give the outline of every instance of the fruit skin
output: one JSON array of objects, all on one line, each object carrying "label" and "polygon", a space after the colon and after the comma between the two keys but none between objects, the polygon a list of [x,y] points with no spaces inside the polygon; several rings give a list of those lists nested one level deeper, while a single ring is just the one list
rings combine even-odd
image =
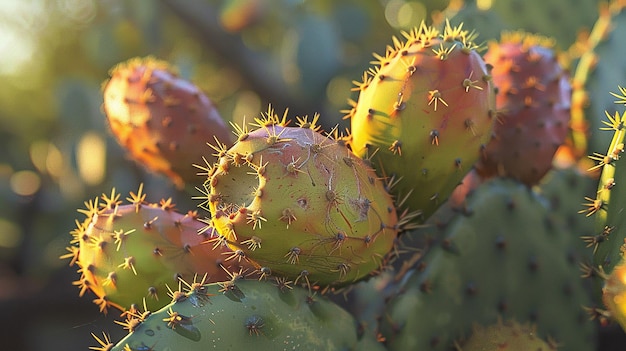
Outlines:
[{"label": "fruit skin", "polygon": [[552,167],[552,159],[559,146],[564,143],[569,131],[571,90],[568,75],[558,61],[554,46],[554,39],[519,31],[502,33],[500,42],[491,42],[488,50],[484,56],[485,61],[493,66],[491,73],[493,81],[497,88],[496,101],[499,122],[495,125],[493,138],[489,142],[476,165],[477,172],[486,178],[499,175],[511,177],[520,181],[529,186],[536,185]]},{"label": "fruit skin", "polygon": [[[213,142],[215,137],[226,143],[230,143],[232,138],[230,130],[209,98],[190,82],[180,78],[166,62],[149,58],[135,58],[119,64],[110,73],[111,78],[103,84],[104,103],[103,108],[108,120],[110,129],[121,146],[126,149],[132,158],[152,171],[167,176],[179,188],[183,188],[186,183],[196,184],[200,181],[194,164],[203,165],[204,145],[208,142]],[[208,156],[207,162],[215,161]]]},{"label": "fruit skin", "polygon": [[169,289],[176,289],[179,278],[190,279],[196,276],[208,276],[207,282],[220,281],[230,279],[231,275],[242,271],[250,273],[256,269],[250,263],[237,261],[235,253],[226,247],[213,250],[206,242],[218,236],[216,231],[199,220],[196,212],[178,213],[170,200],[163,200],[158,204],[147,203],[141,187],[137,194],[131,193],[128,204],[122,204],[119,193],[113,190],[110,196],[105,195],[87,203],[87,208],[79,211],[88,217],[82,222],[77,221],[77,227],[73,232],[72,246],[68,247],[69,254],[63,256],[79,267],[80,279],[73,284],[79,286],[81,297],[88,289],[98,297],[93,302],[99,305],[101,311],[106,313],[109,307],[125,310],[134,304],[141,305],[144,297],[148,308],[155,309],[164,306],[168,301]]},{"label": "fruit skin", "polygon": [[[381,322],[380,331],[386,339],[388,350],[447,350],[458,339],[469,334],[473,323],[488,324],[495,323],[498,318],[532,321],[544,335],[550,335],[568,350],[591,350],[594,339],[593,325],[589,322],[581,306],[589,306],[589,298],[580,277],[579,264],[571,250],[578,246],[578,239],[559,218],[555,218],[546,199],[531,191],[524,185],[510,179],[494,178],[482,184],[467,196],[467,209],[442,227],[428,227],[441,232],[433,236],[437,239],[425,253],[416,253],[418,260],[400,276],[395,277],[395,296],[390,298]],[[407,251],[400,245],[399,252]]]},{"label": "fruit skin", "polygon": [[338,306],[322,297],[311,295],[308,290],[298,287],[280,288],[268,281],[237,280],[211,284],[187,284],[187,292],[178,295],[178,299],[161,309],[135,321],[138,316],[130,316],[128,324],[135,326],[131,332],[114,346],[107,343],[111,351],[134,350],[205,350],[209,349],[234,350],[385,350],[370,334],[358,335],[356,322],[352,316]]},{"label": "fruit skin", "polygon": [[394,38],[394,45],[388,47],[384,56],[375,55],[378,60],[375,67],[365,73],[362,82],[355,82],[359,96],[357,102],[351,102],[353,108],[347,112],[346,118],[350,118],[352,132],[349,143],[355,153],[362,157],[370,157],[379,174],[400,179],[392,190],[399,200],[409,195],[404,203],[408,209],[421,212],[423,220],[429,217],[446,199],[479,157],[481,148],[489,141],[495,120],[495,97],[489,69],[478,52],[479,47],[473,42],[477,35],[449,25],[441,32],[423,24],[405,35],[406,43]]},{"label": "fruit skin", "polygon": [[538,335],[534,327],[528,324],[521,324],[514,320],[504,322],[500,320],[495,324],[484,326],[476,325],[471,336],[458,349],[458,351],[526,351],[530,350],[539,351],[544,351],[557,350],[558,345],[542,340]]},{"label": "fruit skin", "polygon": [[338,139],[318,132],[319,127],[305,117],[299,119],[299,127],[287,127],[271,110],[262,118],[257,120],[258,129],[239,128],[239,139],[230,149],[222,148],[219,163],[213,167],[205,184],[206,198],[214,226],[233,250],[239,250],[275,276],[286,277],[298,283],[326,285],[340,285],[350,283],[368,276],[383,265],[385,255],[392,250],[398,231],[398,219],[392,198],[387,192],[384,183],[364,161],[355,155]]}]

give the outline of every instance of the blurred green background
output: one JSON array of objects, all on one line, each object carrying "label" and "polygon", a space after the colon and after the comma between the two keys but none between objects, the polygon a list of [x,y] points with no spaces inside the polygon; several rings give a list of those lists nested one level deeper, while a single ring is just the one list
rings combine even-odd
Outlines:
[{"label": "blurred green background", "polygon": [[[372,60],[372,52],[383,53],[390,37],[421,23],[441,20],[442,11],[452,15],[462,2],[442,0],[416,1],[394,0],[1,0],[0,5],[0,186],[0,339],[5,350],[85,350],[97,344],[90,334],[108,333],[116,341],[126,332],[112,321],[120,317],[115,310],[107,316],[100,314],[88,292],[82,299],[72,282],[78,278],[75,269],[59,258],[65,251],[75,219],[83,219],[76,209],[83,207],[83,202],[115,188],[123,194],[133,191],[143,182],[150,201],[173,197],[183,211],[195,207],[189,192],[179,192],[164,178],[151,175],[128,159],[109,134],[101,106],[101,86],[112,66],[133,57],[151,55],[170,62],[179,69],[182,76],[195,82],[215,102],[224,119],[237,121],[256,116],[271,103],[279,113],[289,106],[290,116],[322,113],[322,124],[328,129],[338,123],[342,129],[348,126],[340,111],[348,106],[347,98],[356,99],[352,81],[360,79]],[[489,39],[506,27],[481,11],[491,6],[492,0],[470,2],[477,16],[465,18]],[[576,31],[570,30],[564,40],[570,43],[575,39]],[[597,15],[592,10],[585,25],[591,26]]]}]

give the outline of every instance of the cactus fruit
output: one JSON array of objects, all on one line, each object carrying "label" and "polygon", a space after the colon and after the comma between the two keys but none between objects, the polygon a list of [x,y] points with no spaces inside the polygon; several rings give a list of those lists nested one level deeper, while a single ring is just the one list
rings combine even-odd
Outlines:
[{"label": "cactus fruit", "polygon": [[167,63],[151,58],[136,58],[120,64],[111,70],[109,79],[103,86],[104,101],[103,108],[108,120],[110,128],[117,140],[129,153],[131,157],[152,171],[163,174],[170,178],[177,187],[182,188],[187,183],[194,183],[198,181],[197,170],[192,164],[203,164],[202,148],[198,146],[214,140],[214,136],[225,142],[230,142],[232,134],[213,104],[195,85],[179,77]]},{"label": "cactus fruit", "polygon": [[580,275],[578,263],[563,244],[579,240],[570,231],[551,218],[546,200],[511,179],[494,178],[482,184],[467,197],[467,211],[440,228],[439,239],[405,275],[397,289],[398,294],[391,298],[381,323],[381,332],[386,339],[389,350],[447,350],[455,340],[469,334],[472,323],[488,324],[495,323],[498,317],[534,322],[542,333],[552,336],[568,350],[591,350],[593,341],[593,327],[581,307],[589,303]]},{"label": "cactus fruit", "polygon": [[399,179],[393,190],[399,199],[407,198],[405,204],[408,209],[421,212],[424,219],[434,212],[437,207],[442,204],[479,157],[481,148],[489,141],[494,123],[496,119],[494,90],[488,67],[478,52],[479,46],[474,43],[475,34],[447,24],[442,33],[422,23],[420,27],[404,33],[406,43],[394,38],[394,45],[388,47],[384,56],[377,55],[377,65],[364,73],[362,82],[358,82],[355,90],[359,91],[358,102],[351,101],[352,109],[348,111],[346,117],[351,119],[352,134],[349,143],[356,155],[371,158],[379,173]]},{"label": "cactus fruit", "polygon": [[318,133],[317,118],[298,117],[299,127],[286,126],[285,116],[281,119],[271,109],[260,118],[256,118],[258,129],[248,130],[248,126],[238,127],[238,141],[228,150],[224,145],[214,147],[221,150],[219,162],[209,172],[210,176],[205,183],[205,195],[214,226],[222,236],[221,241],[251,259],[276,276],[288,277],[296,282],[336,285],[352,282],[368,275],[382,265],[386,254],[391,250],[397,235],[399,224],[392,197],[387,193],[384,183],[364,161],[353,154],[340,139]]},{"label": "cactus fruit", "polygon": [[545,341],[539,337],[534,327],[528,324],[521,324],[515,321],[504,321],[500,320],[495,324],[484,326],[477,325],[468,340],[458,347],[458,351],[547,351],[556,350],[558,345],[551,340]]},{"label": "cactus fruit", "polygon": [[[623,213],[626,206],[626,192],[621,181],[626,173],[626,162],[623,158],[624,146],[626,135],[624,124],[626,117],[626,112],[612,114],[605,112],[607,119],[603,121],[603,131],[609,131],[613,136],[606,153],[595,153],[589,157],[597,163],[591,170],[602,169],[595,197],[591,196],[585,197],[584,208],[578,212],[595,219],[595,231],[581,238],[588,247],[592,249],[593,259],[593,264],[586,268],[585,276],[592,278],[602,278],[596,279],[596,283],[602,284],[602,301],[611,313],[605,314],[601,309],[590,309],[593,316],[605,321],[607,317],[613,317],[626,331],[626,305],[624,291],[626,272],[624,261],[624,252],[626,252],[626,218]],[[626,104],[626,89],[619,86],[619,93],[611,93],[617,104]]]},{"label": "cactus fruit", "polygon": [[196,212],[178,213],[170,200],[163,200],[158,204],[147,203],[141,187],[138,193],[131,193],[128,204],[122,204],[119,193],[113,191],[110,196],[105,195],[87,203],[87,209],[78,211],[88,216],[82,223],[77,220],[77,228],[72,233],[74,238],[67,257],[80,268],[81,278],[74,283],[80,288],[81,297],[88,289],[98,297],[94,301],[104,313],[110,306],[124,311],[133,304],[140,305],[144,297],[150,309],[160,308],[168,302],[168,288],[176,288],[179,278],[190,279],[196,275],[209,277],[207,281],[220,281],[230,279],[231,275],[246,270],[253,272],[255,268],[247,263],[229,259],[237,254],[225,247],[215,251],[204,243],[218,236],[216,232],[198,219]]},{"label": "cactus fruit", "polygon": [[269,281],[238,280],[205,285],[186,283],[187,291],[178,293],[176,299],[160,310],[152,313],[131,315],[127,321],[120,324],[132,327],[129,334],[115,345],[106,340],[100,344],[112,351],[135,350],[205,350],[209,349],[232,350],[385,350],[370,334],[358,335],[356,322],[352,316],[338,306],[322,297],[310,295],[308,290],[298,287],[277,287]]},{"label": "cactus fruit", "polygon": [[524,32],[504,32],[499,42],[491,42],[488,50],[484,57],[485,61],[493,66],[492,73],[493,81],[497,88],[496,103],[500,123],[495,123],[494,136],[487,145],[475,168],[484,178],[498,175],[512,177],[530,186],[537,184],[552,167],[552,159],[559,146],[564,142],[569,130],[571,90],[568,75],[559,63],[553,47],[555,40]]}]

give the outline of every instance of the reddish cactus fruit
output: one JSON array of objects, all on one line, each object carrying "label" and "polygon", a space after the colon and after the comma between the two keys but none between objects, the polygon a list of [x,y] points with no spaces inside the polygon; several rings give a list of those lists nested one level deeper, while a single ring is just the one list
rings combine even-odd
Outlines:
[{"label": "reddish cactus fruit", "polygon": [[354,152],[361,157],[369,155],[377,168],[386,176],[394,176],[401,179],[392,190],[401,198],[410,194],[405,204],[409,209],[420,211],[424,219],[431,215],[446,199],[479,157],[481,147],[489,141],[495,119],[495,98],[488,68],[477,51],[479,47],[474,42],[476,35],[448,24],[442,33],[422,23],[420,27],[404,34],[406,43],[394,38],[394,45],[387,48],[385,56],[377,56],[376,66],[365,73],[362,82],[356,83],[360,96],[345,118],[351,118],[352,133],[350,143]]},{"label": "reddish cactus fruit", "polygon": [[202,244],[217,236],[216,232],[198,219],[196,212],[178,213],[170,200],[163,200],[158,204],[147,203],[140,187],[138,194],[131,193],[130,204],[122,204],[119,194],[113,191],[110,196],[103,196],[87,203],[87,209],[78,211],[88,216],[82,223],[77,220],[77,228],[72,233],[74,238],[69,249],[70,253],[62,257],[71,259],[70,263],[78,265],[81,278],[74,283],[80,288],[80,296],[90,289],[98,298],[94,300],[104,313],[111,306],[123,310],[134,304],[140,305],[145,297],[148,309],[158,309],[169,302],[168,286],[175,291],[181,277],[188,280],[205,276],[205,282],[230,280],[232,275],[247,270],[251,272],[255,269],[246,262],[228,259],[236,254],[225,246],[213,251],[210,246]]},{"label": "reddish cactus fruit", "polygon": [[203,164],[200,146],[213,141],[215,136],[223,142],[231,142],[231,132],[211,101],[193,84],[177,76],[167,63],[150,58],[136,58],[120,64],[110,71],[110,78],[103,87],[104,101],[103,107],[111,129],[117,140],[129,153],[131,157],[152,171],[166,175],[181,189],[185,183],[197,182],[197,170],[192,164]]},{"label": "reddish cactus fruit", "polygon": [[264,117],[257,120],[257,129],[248,132],[247,127],[238,129],[239,139],[232,148],[222,148],[219,162],[210,172],[210,176],[205,185],[208,206],[212,214],[212,223],[233,250],[239,250],[276,276],[289,278],[298,283],[328,285],[346,284],[367,276],[382,265],[386,254],[392,249],[397,233],[398,221],[392,198],[385,189],[385,184],[366,163],[351,152],[342,141],[320,133],[316,124],[317,116],[310,122],[307,117],[299,118],[299,127],[286,127],[285,117],[281,120],[270,110]]},{"label": "reddish cactus fruit", "polygon": [[484,57],[486,62],[493,65],[492,76],[498,91],[496,98],[496,106],[499,112],[499,123],[495,125],[494,137],[489,143],[476,166],[482,177],[490,177],[499,175],[511,177],[531,186],[537,184],[552,167],[552,159],[558,148],[564,142],[569,130],[571,91],[568,74],[560,65],[553,49],[553,40],[543,37],[522,32],[503,33],[500,43],[492,42]]}]

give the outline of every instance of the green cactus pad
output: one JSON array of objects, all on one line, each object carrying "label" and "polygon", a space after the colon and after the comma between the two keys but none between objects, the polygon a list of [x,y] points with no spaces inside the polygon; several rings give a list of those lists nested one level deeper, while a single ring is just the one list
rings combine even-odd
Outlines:
[{"label": "green cactus pad", "polygon": [[361,157],[369,156],[380,175],[391,176],[399,180],[391,190],[400,200],[409,195],[404,203],[408,209],[421,212],[424,219],[431,215],[448,197],[479,157],[481,148],[489,141],[495,119],[495,95],[488,68],[477,51],[478,47],[474,42],[477,35],[448,24],[442,33],[422,23],[420,27],[404,34],[406,43],[394,38],[394,44],[388,48],[384,55],[377,55],[376,65],[364,74],[362,82],[356,83],[359,97],[345,117],[351,119],[352,134],[350,144],[354,152]]},{"label": "green cactus pad", "polygon": [[86,210],[79,210],[88,217],[82,222],[77,221],[77,227],[73,232],[72,246],[68,247],[69,253],[63,257],[71,259],[70,263],[78,265],[81,278],[73,284],[79,286],[81,297],[88,289],[98,297],[94,301],[104,313],[110,306],[124,310],[134,304],[141,305],[144,298],[150,309],[160,308],[169,302],[169,288],[176,289],[179,278],[190,279],[196,276],[208,276],[207,282],[220,281],[230,279],[233,272],[254,271],[254,266],[248,263],[226,260],[235,253],[226,247],[214,251],[205,243],[217,236],[217,232],[199,220],[195,211],[182,214],[177,212],[170,200],[163,200],[158,204],[147,203],[141,187],[137,193],[131,193],[128,204],[123,204],[115,190],[109,196],[105,195],[87,203]]},{"label": "green cactus pad", "polygon": [[[600,267],[607,274],[611,272],[614,266],[620,262],[624,251],[624,239],[626,239],[626,218],[623,213],[626,206],[626,188],[622,186],[621,181],[626,173],[626,163],[623,159],[624,146],[626,131],[624,127],[625,113],[621,115],[617,112],[612,116],[607,111],[602,132],[613,136],[606,153],[595,153],[590,157],[597,163],[592,169],[602,169],[596,197],[585,197],[584,208],[578,212],[590,216],[594,216],[596,223],[595,232],[590,236],[583,238],[593,250],[594,258],[594,267]],[[619,87],[620,92],[611,94],[621,102],[626,101],[626,89]]]},{"label": "green cactus pad", "polygon": [[543,335],[550,335],[567,350],[591,350],[593,342],[593,325],[589,323],[582,307],[590,303],[580,278],[579,263],[571,252],[572,242],[579,240],[550,213],[549,202],[528,189],[522,184],[510,180],[495,178],[483,184],[467,196],[466,210],[447,224],[433,228],[440,231],[431,249],[405,274],[397,295],[391,299],[382,322],[381,329],[390,350],[447,350],[455,341],[470,334],[472,323],[492,324],[500,317],[534,322]]},{"label": "green cactus pad", "polygon": [[187,292],[178,294],[178,299],[158,311],[146,315],[137,313],[129,316],[126,322],[119,323],[133,330],[114,346],[107,340],[102,340],[103,347],[113,351],[142,350],[246,350],[375,350],[384,350],[383,346],[375,341],[374,337],[368,334],[359,335],[354,318],[338,306],[322,297],[311,295],[308,290],[298,287],[280,288],[268,281],[239,280],[205,285],[189,284]]},{"label": "green cactus pad", "polygon": [[269,270],[273,275],[287,277],[299,283],[327,285],[346,284],[367,276],[382,265],[386,254],[391,250],[398,231],[398,220],[392,198],[385,189],[385,184],[366,163],[351,152],[341,141],[317,131],[318,127],[305,117],[300,119],[300,127],[287,127],[270,111],[264,120],[258,120],[257,129],[249,131],[245,128],[239,128],[239,139],[230,149],[222,148],[219,164],[214,166],[205,185],[207,202],[212,216],[212,223],[222,236],[222,240],[231,247],[259,264],[259,268]]}]

